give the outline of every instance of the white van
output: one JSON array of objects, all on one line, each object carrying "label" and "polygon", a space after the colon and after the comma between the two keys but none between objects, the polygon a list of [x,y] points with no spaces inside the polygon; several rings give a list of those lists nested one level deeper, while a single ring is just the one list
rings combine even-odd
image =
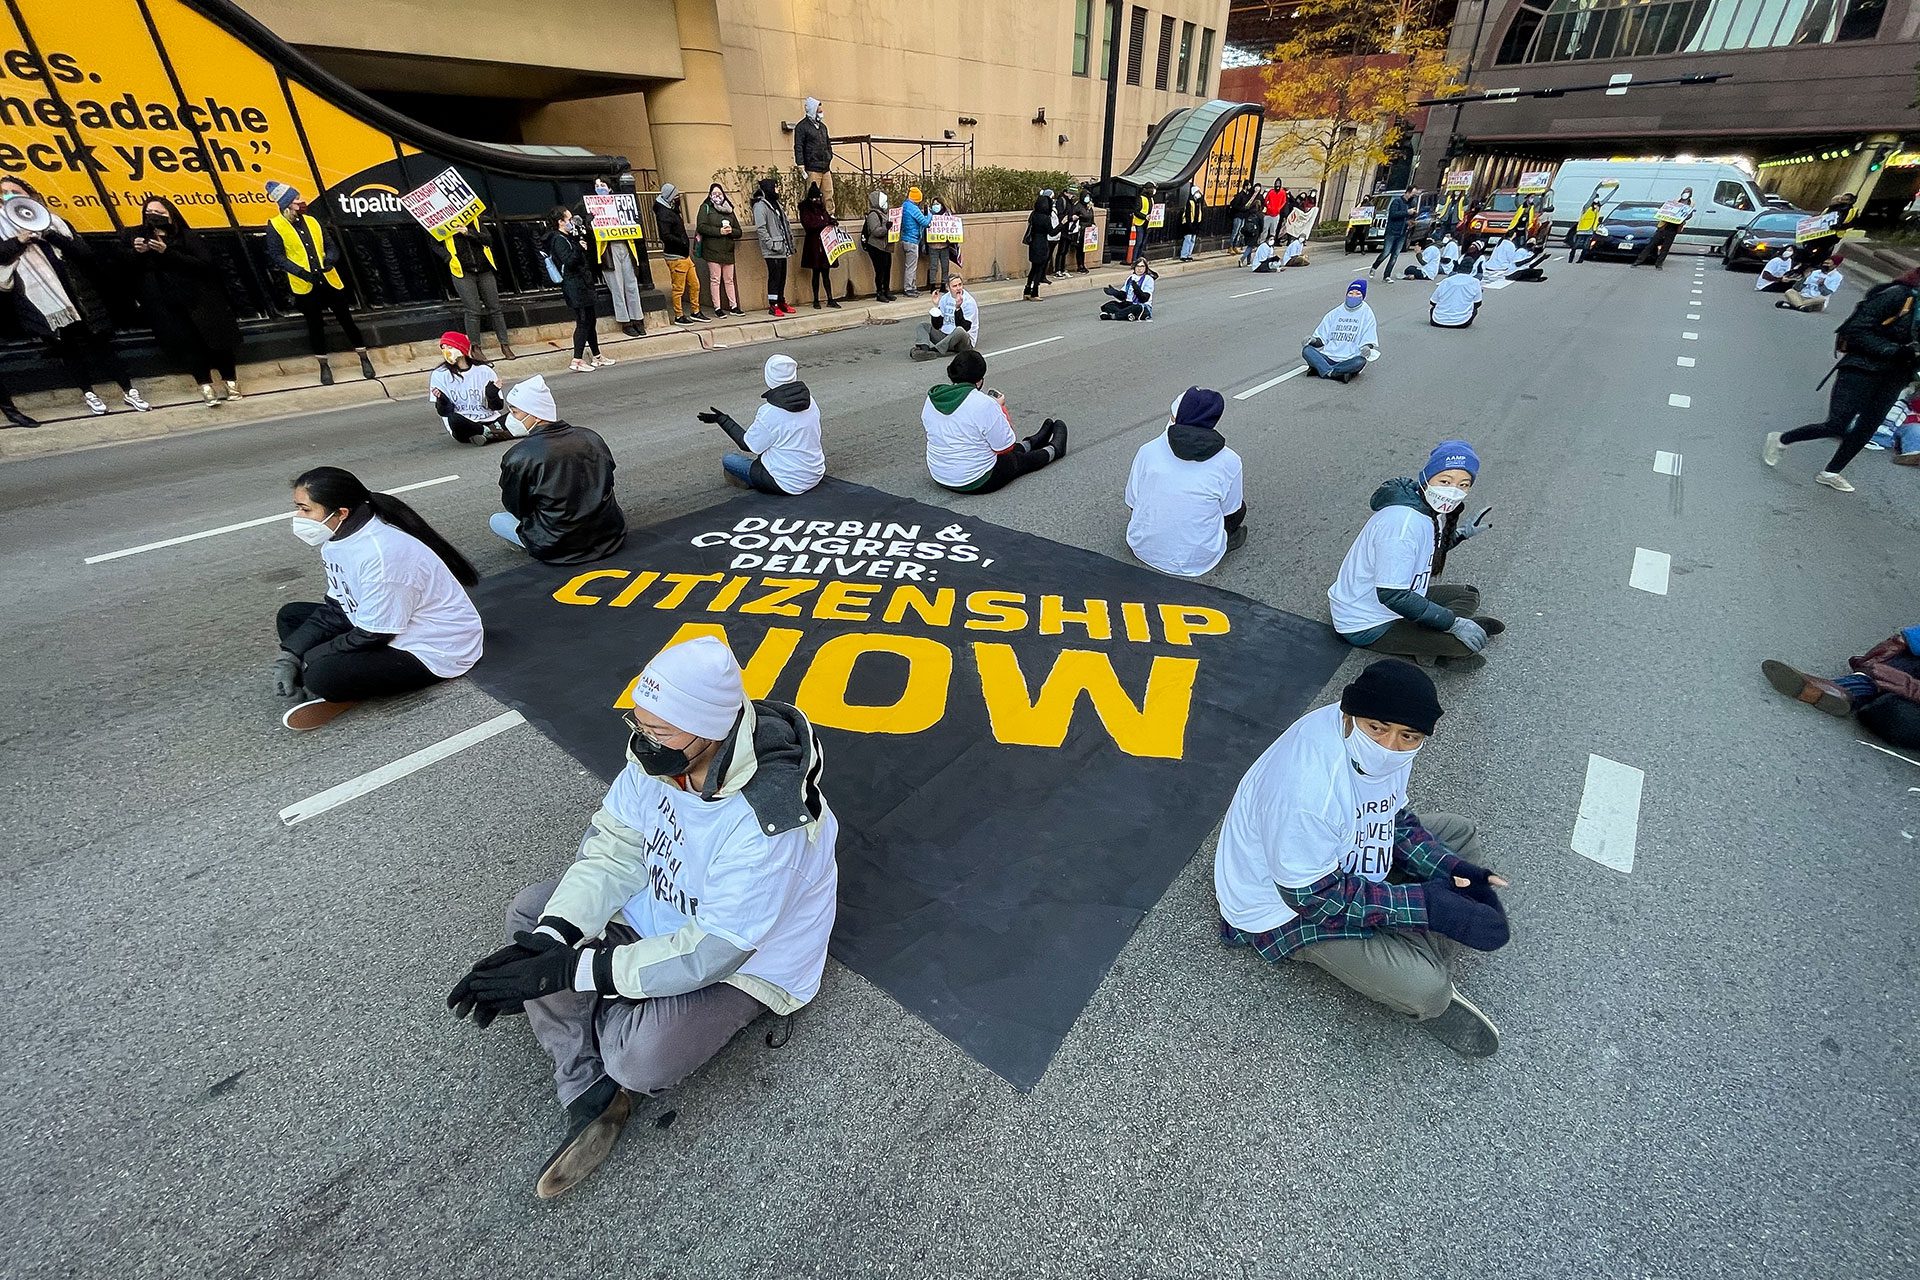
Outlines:
[{"label": "white van", "polygon": [[1683,189],[1691,187],[1697,212],[1682,234],[1683,239],[1711,240],[1716,246],[1769,206],[1751,176],[1734,165],[1715,162],[1686,162],[1574,160],[1561,164],[1550,189],[1551,205],[1556,222],[1572,223],[1603,181],[1618,184],[1602,195],[1607,207],[1620,202],[1663,202],[1677,198]]}]

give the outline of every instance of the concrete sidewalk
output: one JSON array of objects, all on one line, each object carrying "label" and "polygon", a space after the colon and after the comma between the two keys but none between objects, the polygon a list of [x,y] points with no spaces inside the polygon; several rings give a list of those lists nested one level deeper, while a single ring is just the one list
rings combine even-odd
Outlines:
[{"label": "concrete sidewalk", "polygon": [[[337,383],[327,387],[316,382],[314,358],[242,365],[238,371],[242,399],[206,406],[190,378],[175,377],[138,383],[154,410],[141,414],[121,407],[117,393],[103,395],[115,411],[101,417],[85,413],[72,391],[18,397],[21,408],[41,421],[41,428],[0,430],[0,461],[273,421],[322,410],[425,397],[429,376],[439,357],[437,343],[413,343],[370,349],[378,378],[363,379],[352,351],[332,355]],[[656,314],[649,317],[649,333],[637,338],[625,336],[614,321],[603,317],[599,337],[603,353],[615,361],[651,360],[749,344],[794,339],[873,324],[887,325],[916,320],[932,305],[935,295],[924,290],[919,297],[882,304],[866,299],[774,320],[762,313],[694,326],[675,326]],[[564,372],[571,358],[571,323],[513,330],[517,359],[495,361],[503,383]],[[1123,264],[1110,264],[1049,283],[1049,296],[1094,291],[1125,277]],[[1169,261],[1154,268],[1162,278],[1234,266],[1235,252],[1214,252],[1187,264]],[[969,285],[983,306],[1019,298],[1024,282],[1008,277]]]}]

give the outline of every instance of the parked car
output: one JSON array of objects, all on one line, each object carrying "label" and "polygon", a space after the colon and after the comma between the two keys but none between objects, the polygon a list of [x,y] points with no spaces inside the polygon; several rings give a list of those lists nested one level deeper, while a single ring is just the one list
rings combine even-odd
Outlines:
[{"label": "parked car", "polygon": [[1730,235],[1723,248],[1723,264],[1728,271],[1742,265],[1758,269],[1781,250],[1794,246],[1797,226],[1801,220],[1814,215],[1798,209],[1789,208],[1764,212],[1754,218],[1744,227]]},{"label": "parked car", "polygon": [[1512,229],[1524,201],[1532,214],[1531,221],[1539,234],[1544,235],[1554,208],[1552,192],[1523,196],[1515,189],[1497,189],[1468,217],[1464,225],[1466,235],[1484,238],[1505,234]]},{"label": "parked car", "polygon": [[1637,254],[1653,236],[1657,225],[1657,213],[1661,205],[1655,202],[1623,202],[1603,211],[1594,239],[1588,251],[1588,257],[1631,257]]},{"label": "parked car", "polygon": [[1387,207],[1395,194],[1409,194],[1414,202],[1409,210],[1408,245],[1430,233],[1439,205],[1438,195],[1431,191],[1414,193],[1390,192],[1377,193],[1356,204],[1371,204],[1373,208],[1372,222],[1365,227],[1349,223],[1344,250],[1350,254],[1366,249],[1378,250],[1384,242]]}]

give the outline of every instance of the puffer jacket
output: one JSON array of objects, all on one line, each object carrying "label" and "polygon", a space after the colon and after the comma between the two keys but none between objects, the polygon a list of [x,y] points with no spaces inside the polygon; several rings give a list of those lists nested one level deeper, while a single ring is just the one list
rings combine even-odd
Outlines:
[{"label": "puffer jacket", "polygon": [[926,231],[931,217],[911,198],[901,204],[902,216],[902,227],[901,238],[903,243],[924,244]]},{"label": "puffer jacket", "polygon": [[616,463],[603,439],[595,431],[555,421],[514,444],[501,460],[500,488],[505,509],[517,519],[517,532],[530,555],[546,563],[575,564],[599,559],[618,551],[627,532],[624,514],[614,496],[613,477]]},{"label": "puffer jacket", "polygon": [[697,230],[700,238],[699,255],[703,261],[723,265],[732,265],[735,260],[736,243],[740,236],[740,217],[733,208],[719,209],[708,199],[701,204],[697,217]]},{"label": "puffer jacket", "polygon": [[1837,329],[1837,344],[1845,350],[1837,368],[1873,375],[1904,378],[1911,376],[1920,361],[1915,342],[1920,342],[1920,330],[1916,327],[1920,290],[1896,282],[1872,290]]}]

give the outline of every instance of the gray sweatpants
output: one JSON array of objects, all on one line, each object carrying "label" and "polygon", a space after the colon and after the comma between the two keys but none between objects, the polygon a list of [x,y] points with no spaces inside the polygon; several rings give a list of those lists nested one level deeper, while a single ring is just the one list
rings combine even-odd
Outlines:
[{"label": "gray sweatpants", "polygon": [[916,281],[921,244],[902,239],[901,243],[903,255],[903,272],[902,277],[904,291],[909,294],[918,292]]},{"label": "gray sweatpants", "polygon": [[637,266],[632,249],[626,242],[610,242],[606,251],[607,269],[603,276],[610,293],[615,321],[623,324],[644,321],[638,281]]},{"label": "gray sweatpants", "polygon": [[453,277],[453,284],[464,311],[464,331],[475,351],[479,350],[480,325],[484,316],[490,316],[497,340],[502,347],[509,345],[508,326],[500,298],[495,274],[491,271]]},{"label": "gray sweatpants", "polygon": [[[675,1086],[719,1052],[732,1037],[767,1010],[759,1001],[730,985],[717,984],[683,995],[634,1001],[603,999],[594,993],[567,992],[528,1002],[525,1009],[530,1030],[555,1063],[555,1082],[560,1103],[565,1107],[605,1075],[635,1093],[653,1094]],[[533,929],[558,883],[558,878],[525,888],[515,898],[507,914],[507,935]]]},{"label": "gray sweatpants", "polygon": [[930,321],[922,321],[918,328],[915,341],[917,346],[930,347],[940,354],[954,354],[974,348],[969,332],[956,327],[952,333],[941,335]]},{"label": "gray sweatpants", "polygon": [[[1316,966],[1346,986],[1379,1003],[1422,1021],[1439,1015],[1448,1007],[1453,991],[1448,962],[1458,945],[1442,935],[1421,931],[1378,930],[1364,939],[1332,939],[1307,945],[1292,955],[1293,959]],[[1468,862],[1481,863],[1477,824],[1464,817],[1446,812],[1421,816],[1427,831]]]}]

